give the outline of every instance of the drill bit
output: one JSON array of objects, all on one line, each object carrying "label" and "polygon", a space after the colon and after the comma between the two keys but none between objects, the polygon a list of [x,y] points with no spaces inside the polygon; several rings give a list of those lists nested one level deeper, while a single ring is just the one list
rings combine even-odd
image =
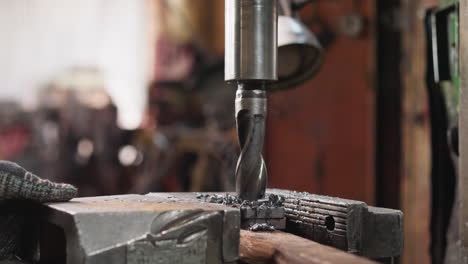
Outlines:
[{"label": "drill bit", "polygon": [[236,190],[239,198],[243,200],[258,200],[264,196],[267,182],[267,171],[262,154],[264,143],[266,111],[266,94],[263,83],[253,82],[254,83],[239,82],[235,101],[236,121],[239,143],[241,148],[241,152],[236,169]]},{"label": "drill bit", "polygon": [[270,84],[278,79],[277,66],[277,59],[278,41],[277,37],[278,27],[278,0],[225,0],[225,81],[236,81],[238,85],[235,104],[236,108],[235,112],[238,136],[241,150],[236,169],[236,189],[239,199],[254,201],[264,197],[267,180],[267,172],[262,153],[264,142],[266,111],[266,93],[265,84]]}]

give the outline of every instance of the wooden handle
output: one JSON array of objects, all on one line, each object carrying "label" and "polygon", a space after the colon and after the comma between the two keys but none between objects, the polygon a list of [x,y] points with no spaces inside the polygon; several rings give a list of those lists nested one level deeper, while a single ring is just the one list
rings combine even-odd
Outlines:
[{"label": "wooden handle", "polygon": [[272,232],[256,232],[241,230],[240,237],[240,259],[247,263],[276,263],[281,264],[285,263],[292,264],[306,263],[315,264],[369,264],[376,263],[370,260],[347,253],[331,247],[325,246],[307,239],[302,238],[291,234],[278,231]]}]

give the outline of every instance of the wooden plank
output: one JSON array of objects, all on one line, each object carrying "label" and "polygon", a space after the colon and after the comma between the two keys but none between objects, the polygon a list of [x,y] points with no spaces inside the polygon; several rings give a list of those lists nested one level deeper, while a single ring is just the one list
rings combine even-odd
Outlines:
[{"label": "wooden plank", "polygon": [[403,84],[402,97],[402,157],[402,191],[401,204],[404,215],[404,235],[405,247],[402,259],[404,263],[430,263],[429,251],[430,239],[429,229],[430,221],[430,143],[429,110],[427,92],[425,80],[426,64],[426,58],[424,20],[427,0],[401,0],[403,21],[402,42],[402,80]]},{"label": "wooden plank", "polygon": [[245,262],[250,263],[283,263],[296,264],[300,263],[319,264],[371,264],[375,262],[326,246],[320,244],[291,234],[277,231],[273,232],[256,232],[241,230],[240,239],[240,259]]},{"label": "wooden plank", "polygon": [[461,241],[461,255],[462,259],[461,263],[468,263],[468,193],[467,189],[468,183],[468,0],[460,0],[460,76],[461,80],[460,91],[460,117],[459,121],[460,133],[460,169],[458,177],[458,186],[459,204],[458,213],[459,233]]},{"label": "wooden plank", "polygon": [[[374,156],[375,69],[374,29],[375,25],[374,0],[365,0],[361,1],[318,1],[305,7],[300,14],[304,22],[309,24],[314,33],[327,30],[336,38],[325,48],[324,63],[320,73],[316,77],[297,88],[275,93],[270,93],[269,100],[266,140],[266,156],[269,175],[269,183],[271,187],[316,193],[363,201],[372,205],[375,199]],[[365,25],[362,34],[358,37],[350,37],[343,33],[340,28],[343,18],[352,13],[357,13],[362,16]]]}]

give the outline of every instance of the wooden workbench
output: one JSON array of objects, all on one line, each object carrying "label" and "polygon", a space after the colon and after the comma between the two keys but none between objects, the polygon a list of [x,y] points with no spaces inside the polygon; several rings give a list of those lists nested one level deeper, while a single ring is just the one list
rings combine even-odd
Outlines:
[{"label": "wooden workbench", "polygon": [[280,263],[297,264],[301,263],[320,264],[369,264],[376,262],[344,252],[334,248],[322,245],[318,243],[299,237],[295,235],[278,231],[272,232],[256,232],[241,230],[240,236],[240,259],[247,263]]}]

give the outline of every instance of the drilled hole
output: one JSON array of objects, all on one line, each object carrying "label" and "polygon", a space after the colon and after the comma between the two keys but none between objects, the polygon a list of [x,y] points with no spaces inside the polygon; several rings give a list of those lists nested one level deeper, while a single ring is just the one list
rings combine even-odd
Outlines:
[{"label": "drilled hole", "polygon": [[333,217],[331,216],[327,216],[325,219],[325,224],[328,230],[333,231],[335,228],[335,221]]}]

